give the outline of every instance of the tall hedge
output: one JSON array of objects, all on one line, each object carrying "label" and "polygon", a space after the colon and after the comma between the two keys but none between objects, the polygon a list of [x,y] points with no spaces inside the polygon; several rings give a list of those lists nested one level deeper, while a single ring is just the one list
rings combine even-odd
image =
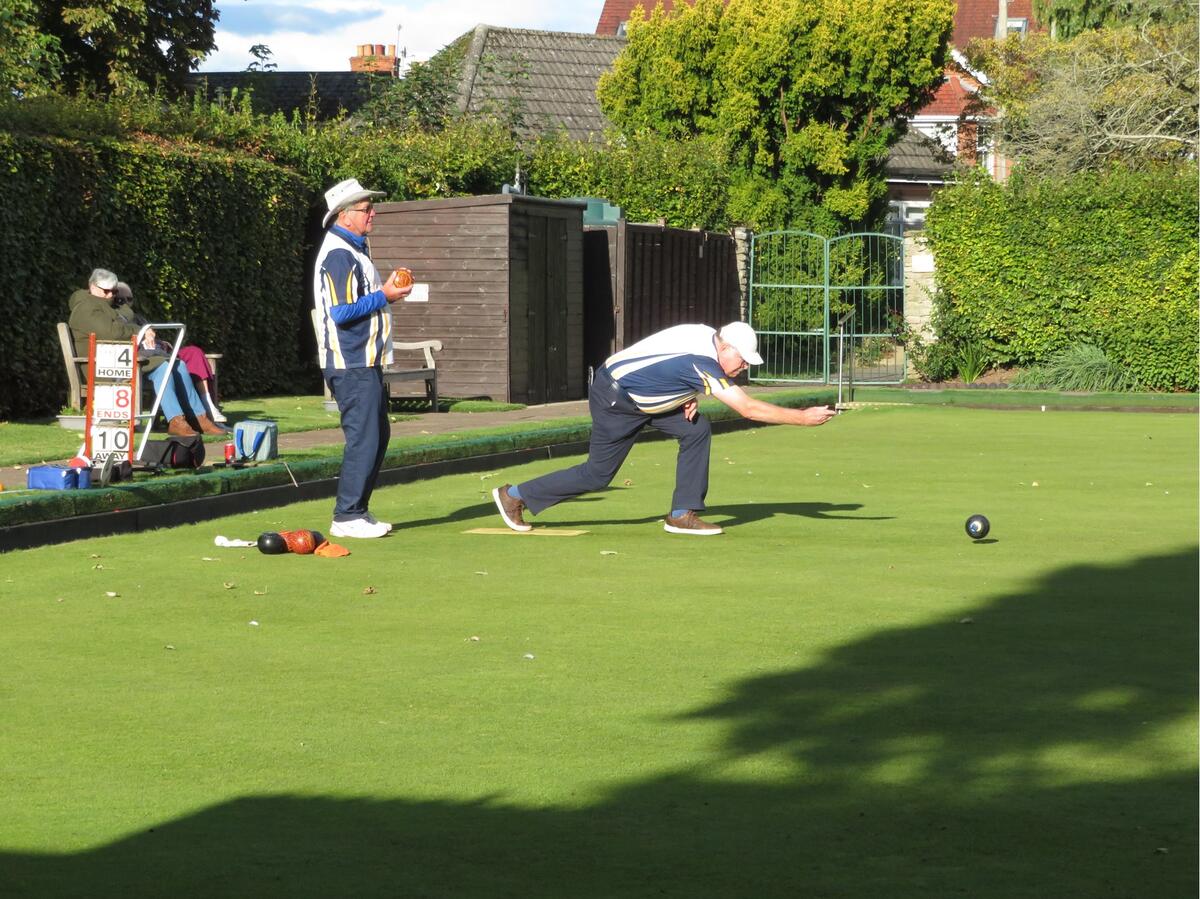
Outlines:
[{"label": "tall hedge", "polygon": [[11,309],[0,321],[5,374],[0,380],[0,419],[52,413],[64,403],[66,381],[54,323],[66,320],[68,295],[84,286],[93,267],[108,267],[133,286],[138,310],[152,319],[185,322],[189,341],[224,354],[219,374],[225,394],[261,394],[288,389],[302,366],[298,323],[304,311],[303,246],[311,193],[297,176],[282,167],[240,153],[156,140],[75,140],[0,132],[0,288]]},{"label": "tall hedge", "polygon": [[938,193],[927,217],[926,232],[935,255],[941,317],[954,324],[955,333],[982,341],[996,361],[1026,364],[1042,361],[1054,351],[1076,343],[1093,343],[1126,369],[1143,388],[1196,390],[1198,341],[1197,284],[1198,275],[1197,170],[1192,168],[1137,173],[1121,170],[1049,180],[1015,177],[1003,185],[974,174]]}]

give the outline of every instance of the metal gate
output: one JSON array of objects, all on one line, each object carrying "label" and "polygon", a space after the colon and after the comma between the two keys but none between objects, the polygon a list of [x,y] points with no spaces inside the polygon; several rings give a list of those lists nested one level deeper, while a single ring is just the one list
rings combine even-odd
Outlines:
[{"label": "metal gate", "polygon": [[906,365],[903,345],[896,339],[904,321],[904,246],[902,237],[873,232],[853,233],[831,238],[804,231],[778,231],[751,235],[748,317],[759,336],[759,348],[765,362],[750,372],[751,382],[829,383],[846,379],[859,383],[899,383],[905,379]]}]

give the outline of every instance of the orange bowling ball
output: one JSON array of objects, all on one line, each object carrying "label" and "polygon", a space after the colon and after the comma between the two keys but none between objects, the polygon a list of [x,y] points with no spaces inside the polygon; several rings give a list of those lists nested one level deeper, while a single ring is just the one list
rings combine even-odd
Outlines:
[{"label": "orange bowling ball", "polygon": [[317,545],[312,531],[304,529],[281,532],[281,535],[289,551],[296,554],[309,554],[313,553]]}]

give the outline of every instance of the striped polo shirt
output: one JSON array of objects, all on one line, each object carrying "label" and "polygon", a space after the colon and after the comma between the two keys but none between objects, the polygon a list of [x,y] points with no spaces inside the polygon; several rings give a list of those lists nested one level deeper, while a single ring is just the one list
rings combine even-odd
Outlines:
[{"label": "striped polo shirt", "polygon": [[323,371],[391,365],[393,358],[390,308],[383,292],[380,277],[368,254],[365,239],[334,224],[326,233],[316,260],[314,276],[314,302],[319,313],[315,323],[319,360]]},{"label": "striped polo shirt", "polygon": [[654,334],[609,357],[604,364],[609,376],[625,390],[640,411],[649,414],[658,414],[678,408],[697,396],[719,394],[731,386],[717,359],[716,329],[702,325],[678,325]]}]

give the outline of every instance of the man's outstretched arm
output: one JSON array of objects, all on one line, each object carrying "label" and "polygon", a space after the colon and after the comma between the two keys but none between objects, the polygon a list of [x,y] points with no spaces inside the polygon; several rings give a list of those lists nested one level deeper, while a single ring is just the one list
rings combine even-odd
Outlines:
[{"label": "man's outstretched arm", "polygon": [[719,400],[745,418],[768,424],[783,424],[801,426],[820,426],[837,414],[836,411],[825,406],[816,406],[800,409],[792,409],[779,406],[751,397],[741,388],[735,385],[712,394]]}]

